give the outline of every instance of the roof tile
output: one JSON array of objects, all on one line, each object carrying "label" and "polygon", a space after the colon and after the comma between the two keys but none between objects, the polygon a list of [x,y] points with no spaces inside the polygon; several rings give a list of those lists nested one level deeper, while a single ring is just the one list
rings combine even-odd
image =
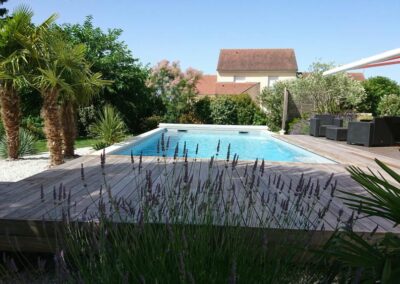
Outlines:
[{"label": "roof tile", "polygon": [[292,49],[221,49],[217,69],[219,71],[294,71],[294,72],[298,70],[297,63],[294,50]]},{"label": "roof tile", "polygon": [[222,95],[230,94],[234,95],[244,93],[252,87],[260,83],[255,82],[247,83],[222,82],[217,82],[217,76],[213,75],[203,75],[201,79],[197,83],[196,87],[199,94],[204,96],[209,95],[217,95],[215,94]]}]

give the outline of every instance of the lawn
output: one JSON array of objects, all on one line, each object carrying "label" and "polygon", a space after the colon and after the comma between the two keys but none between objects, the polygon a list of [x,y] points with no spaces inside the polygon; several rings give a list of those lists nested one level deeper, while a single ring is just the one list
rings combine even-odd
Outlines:
[{"label": "lawn", "polygon": [[[95,143],[99,142],[99,140],[94,138],[80,137],[75,141],[75,148],[92,147]],[[42,140],[38,140],[35,144],[36,149],[37,147],[38,152],[44,152],[48,151],[47,144],[47,140],[43,139]]]}]

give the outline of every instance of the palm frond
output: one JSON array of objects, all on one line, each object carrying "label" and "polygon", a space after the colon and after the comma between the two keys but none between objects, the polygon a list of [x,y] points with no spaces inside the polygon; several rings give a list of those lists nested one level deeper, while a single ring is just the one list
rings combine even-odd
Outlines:
[{"label": "palm frond", "polygon": [[352,178],[360,184],[366,191],[369,195],[361,195],[345,191],[347,190],[338,190],[344,195],[339,197],[344,200],[346,205],[355,210],[358,210],[368,216],[378,216],[392,221],[396,224],[400,223],[400,185],[395,183],[400,181],[400,176],[381,161],[376,160],[377,164],[389,175],[394,179],[394,182],[389,181],[383,177],[379,177],[373,173],[366,173],[359,168],[352,166],[347,168]]}]

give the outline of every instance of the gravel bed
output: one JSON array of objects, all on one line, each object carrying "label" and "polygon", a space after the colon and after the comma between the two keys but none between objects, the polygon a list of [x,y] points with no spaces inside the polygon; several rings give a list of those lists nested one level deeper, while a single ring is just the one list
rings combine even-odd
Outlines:
[{"label": "gravel bed", "polygon": [[[0,182],[13,182],[21,180],[46,170],[49,168],[49,154],[50,153],[46,152],[35,155],[27,156],[21,159],[13,161],[4,160],[0,160]],[[80,156],[87,155],[95,151],[90,147],[84,147],[75,150],[75,153]]]}]

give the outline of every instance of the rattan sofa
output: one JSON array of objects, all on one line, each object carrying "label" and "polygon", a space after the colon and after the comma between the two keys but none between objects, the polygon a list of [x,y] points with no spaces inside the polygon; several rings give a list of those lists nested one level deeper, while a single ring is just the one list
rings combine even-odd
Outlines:
[{"label": "rattan sofa", "polygon": [[400,142],[400,117],[379,117],[370,122],[349,122],[348,128],[347,141],[348,144],[356,144],[370,147],[371,146],[391,146],[396,144]]}]

